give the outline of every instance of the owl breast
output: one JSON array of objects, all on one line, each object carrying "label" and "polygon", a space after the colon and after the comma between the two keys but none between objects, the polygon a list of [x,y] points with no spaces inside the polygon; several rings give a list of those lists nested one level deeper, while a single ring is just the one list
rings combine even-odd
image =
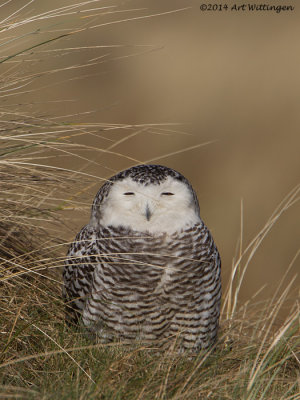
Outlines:
[{"label": "owl breast", "polygon": [[164,339],[181,335],[183,348],[192,348],[205,347],[215,338],[217,326],[220,285],[218,275],[218,257],[209,232],[203,225],[197,225],[188,230],[171,234],[149,235],[124,229],[104,228],[97,237],[94,233],[91,248],[99,248],[89,291],[83,310],[83,323],[104,341],[110,340],[116,336],[123,340],[137,339],[149,341]]}]

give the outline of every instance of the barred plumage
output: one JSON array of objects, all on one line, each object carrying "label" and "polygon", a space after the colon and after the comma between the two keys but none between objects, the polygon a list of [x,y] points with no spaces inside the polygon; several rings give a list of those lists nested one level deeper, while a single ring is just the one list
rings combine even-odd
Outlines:
[{"label": "barred plumage", "polygon": [[85,326],[100,337],[102,341],[109,341],[116,337],[122,340],[137,340],[154,341],[180,335],[182,349],[199,350],[213,344],[217,336],[221,291],[220,269],[221,265],[219,254],[209,230],[200,218],[198,200],[189,182],[179,173],[169,168],[155,165],[140,165],[120,173],[108,180],[98,192],[93,203],[90,223],[81,230],[69,250],[64,271],[64,294],[71,318],[76,319],[80,318]]}]

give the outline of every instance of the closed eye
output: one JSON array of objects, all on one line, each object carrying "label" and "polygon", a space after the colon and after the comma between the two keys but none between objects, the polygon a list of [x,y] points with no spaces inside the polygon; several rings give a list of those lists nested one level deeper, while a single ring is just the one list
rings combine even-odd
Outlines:
[{"label": "closed eye", "polygon": [[171,196],[175,194],[171,192],[164,192],[162,193],[161,194],[161,195],[166,196]]},{"label": "closed eye", "polygon": [[136,193],[132,192],[127,192],[123,193],[123,195],[130,196],[130,195],[134,195]]}]

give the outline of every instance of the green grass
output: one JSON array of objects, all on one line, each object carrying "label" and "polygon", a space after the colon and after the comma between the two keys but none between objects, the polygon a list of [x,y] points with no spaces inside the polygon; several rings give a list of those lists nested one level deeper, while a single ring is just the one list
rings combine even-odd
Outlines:
[{"label": "green grass", "polygon": [[[61,295],[61,274],[66,247],[61,233],[67,221],[64,212],[70,208],[81,210],[90,206],[77,199],[91,186],[99,186],[99,177],[82,171],[74,171],[67,168],[53,168],[46,164],[49,158],[58,156],[77,157],[79,161],[92,162],[79,151],[99,151],[126,158],[112,150],[118,143],[148,128],[107,124],[77,124],[74,120],[58,122],[57,120],[2,107],[0,111],[3,130],[0,139],[0,339],[0,398],[7,399],[152,399],[242,399],[246,400],[263,399],[277,400],[300,399],[300,305],[293,291],[294,278],[286,282],[286,276],[294,267],[296,256],[271,299],[263,303],[256,302],[255,296],[243,304],[239,302],[240,289],[250,261],[255,263],[255,254],[265,237],[284,212],[294,205],[299,195],[299,186],[289,193],[254,239],[243,248],[241,233],[239,254],[235,257],[228,286],[224,288],[219,338],[216,346],[207,352],[191,355],[178,353],[176,339],[171,339],[169,350],[159,351],[154,344],[134,343],[130,345],[115,343],[105,345],[92,342],[82,330],[66,326],[64,319],[64,307]],[[22,75],[22,57],[28,57],[28,49],[39,49],[51,41],[59,41],[59,32],[50,37],[47,29],[41,29],[36,44],[13,51],[9,48],[12,38],[22,46],[23,35],[17,30],[32,23],[62,21],[74,11],[86,7],[86,15],[91,15],[88,1],[84,6],[74,5],[67,9],[53,10],[31,20],[16,13],[1,24],[0,31],[3,36],[0,63],[9,67],[3,86],[18,94],[20,84],[30,82],[33,77]],[[92,134],[100,129],[103,133],[121,128],[125,136],[104,149],[73,144],[69,139],[79,135]],[[173,131],[163,126],[150,125],[151,130],[160,133]],[[278,316],[287,303],[289,308],[283,321]],[[70,26],[67,34],[76,34],[80,31]],[[28,34],[34,34],[38,27],[34,26]],[[19,74],[14,73],[20,63]],[[132,164],[137,160],[127,158]]]}]

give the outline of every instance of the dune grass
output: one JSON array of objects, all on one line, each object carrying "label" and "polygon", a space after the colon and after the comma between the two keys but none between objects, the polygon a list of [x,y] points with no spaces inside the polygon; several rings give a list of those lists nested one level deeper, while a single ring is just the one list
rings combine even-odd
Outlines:
[{"label": "dune grass", "polygon": [[[1,105],[0,174],[0,398],[33,399],[204,399],[300,399],[300,306],[293,290],[294,277],[288,282],[285,275],[270,301],[256,302],[255,296],[243,305],[239,301],[240,289],[250,262],[255,262],[255,252],[281,215],[298,200],[299,186],[286,196],[262,229],[250,243],[240,247],[239,253],[234,259],[228,287],[224,287],[219,339],[215,347],[206,352],[192,355],[178,354],[176,338],[172,339],[170,348],[166,352],[157,351],[156,345],[114,343],[103,345],[91,342],[81,330],[65,325],[63,304],[61,294],[61,273],[67,245],[62,238],[63,211],[69,208],[90,207],[78,201],[76,195],[91,185],[98,185],[102,178],[86,172],[49,166],[47,160],[58,155],[76,157],[82,162],[93,163],[80,152],[97,151],[120,157],[126,157],[114,151],[117,141],[102,149],[96,149],[74,143],[69,139],[82,135],[121,129],[125,132],[123,141],[146,129],[154,130],[160,134],[173,132],[169,126],[124,126],[108,124],[78,124],[71,115],[66,122]],[[15,96],[27,90],[36,75],[16,73],[23,59],[31,56],[29,50],[44,51],[45,57],[51,54],[43,45],[77,33],[86,28],[86,20],[99,14],[114,15],[114,7],[103,9],[99,1],[88,1],[30,16],[25,12],[32,2],[27,1],[0,22],[0,32],[2,40],[0,64],[9,65],[1,80],[2,97]],[[80,16],[82,24],[76,31],[72,25],[58,32],[37,27],[40,22],[57,21],[73,15]],[[23,38],[33,34],[41,35],[33,45],[15,49],[11,44],[22,43]],[[283,322],[278,319],[278,313],[288,303],[289,309]],[[107,22],[94,22],[88,26],[95,28],[106,23],[118,23],[118,19]],[[17,30],[25,26],[30,28],[26,34]],[[294,270],[297,254],[288,269]],[[78,177],[84,178],[82,186],[78,186]],[[75,68],[88,68],[89,62]],[[128,159],[132,165],[140,160]],[[151,17],[141,13],[140,18]],[[46,69],[41,75],[50,73]]]}]

